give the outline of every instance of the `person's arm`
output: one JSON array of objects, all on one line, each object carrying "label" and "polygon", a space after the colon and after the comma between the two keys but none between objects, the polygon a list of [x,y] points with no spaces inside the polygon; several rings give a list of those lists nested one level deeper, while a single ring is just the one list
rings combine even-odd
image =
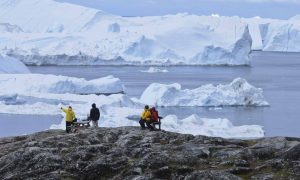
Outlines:
[{"label": "person's arm", "polygon": [[61,106],[61,110],[66,113],[67,111],[67,109],[66,109],[62,107]]},{"label": "person's arm", "polygon": [[76,117],[75,112],[72,113],[73,119],[73,121]]},{"label": "person's arm", "polygon": [[92,119],[92,115],[93,117],[92,110],[91,108],[90,111],[90,115],[89,116],[91,121]]},{"label": "person's arm", "polygon": [[100,111],[101,110],[97,109],[97,120],[101,119],[100,118]]},{"label": "person's arm", "polygon": [[141,119],[145,119],[145,111],[144,111],[141,116]]},{"label": "person's arm", "polygon": [[156,111],[157,115],[157,116],[159,119],[163,119],[163,117],[159,116],[158,111]]}]

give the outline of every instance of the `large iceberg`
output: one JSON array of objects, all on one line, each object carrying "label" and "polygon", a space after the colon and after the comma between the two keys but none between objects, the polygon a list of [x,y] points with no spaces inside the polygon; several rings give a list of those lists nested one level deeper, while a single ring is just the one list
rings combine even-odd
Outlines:
[{"label": "large iceberg", "polygon": [[253,42],[252,50],[257,50],[269,51],[284,52],[300,52],[300,20],[298,19],[299,15],[286,20],[269,19],[259,18],[247,18],[249,19],[242,18],[242,21],[249,25],[249,29]]},{"label": "large iceberg", "polygon": [[67,3],[62,3],[52,0],[2,0],[0,4],[0,52],[18,58],[26,64],[43,65],[125,65],[170,65],[174,64],[183,65],[249,65],[249,53],[253,50],[295,52],[300,52],[300,24],[299,15],[287,20],[266,19],[257,17],[249,18],[215,16],[201,16],[185,14],[145,17],[122,17],[114,15],[95,9]]},{"label": "large iceberg", "polygon": [[61,32],[76,32],[81,30],[89,25],[89,23],[93,23],[104,17],[110,15],[99,10],[94,9],[67,3],[59,3],[53,0],[1,0],[0,5],[0,22],[4,22],[19,26],[26,32],[35,32],[39,33],[44,32],[50,33]]},{"label": "large iceberg", "polygon": [[148,17],[122,17],[110,14],[99,10],[66,3],[61,3],[51,0],[5,0],[0,2],[0,22],[7,23],[13,26],[19,27],[25,32],[13,33],[4,33],[0,34],[0,51],[12,56],[17,57],[27,64],[35,64],[42,65],[55,64],[59,65],[108,64],[132,64],[136,65],[145,64],[150,64],[154,65],[167,64],[226,65],[242,65],[249,64],[249,54],[251,50],[252,41],[247,23],[243,22],[237,17],[200,16],[185,14]]},{"label": "large iceberg", "polygon": [[272,23],[261,25],[261,29],[263,29],[262,38],[263,46],[263,50],[265,51],[269,51],[290,52],[300,52],[300,21],[297,23],[292,22],[278,23]]},{"label": "large iceberg", "polygon": [[121,93],[124,91],[123,86],[120,79],[109,76],[101,78],[88,81],[82,78],[78,78],[62,76],[51,75],[35,74],[29,74],[25,75],[19,74],[0,74],[0,93],[8,93],[6,92],[22,94],[43,93],[52,93],[61,94],[65,93],[80,94],[108,94]]},{"label": "large iceberg", "polygon": [[[0,74],[9,73],[30,73],[29,69],[20,61],[14,58],[6,56],[7,55],[1,55],[0,53]],[[0,87],[2,88],[1,85]]]},{"label": "large iceberg", "polygon": [[201,86],[195,89],[181,89],[181,85],[176,83],[168,85],[155,83],[149,85],[143,93],[140,98],[140,102],[151,105],[160,106],[267,106],[268,104],[265,100],[263,94],[263,90],[255,87],[250,84],[244,79],[240,78],[237,78],[229,84],[223,85],[219,85],[215,86],[211,84]]}]

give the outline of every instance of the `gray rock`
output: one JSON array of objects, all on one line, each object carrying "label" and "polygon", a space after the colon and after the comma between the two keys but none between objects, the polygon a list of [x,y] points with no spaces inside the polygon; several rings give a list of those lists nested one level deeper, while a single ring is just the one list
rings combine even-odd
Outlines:
[{"label": "gray rock", "polygon": [[188,175],[183,179],[186,180],[200,180],[198,179],[207,180],[238,180],[242,179],[240,178],[239,177],[226,172],[220,171],[198,171],[196,172],[191,173],[193,174]]},{"label": "gray rock", "polygon": [[299,148],[300,140],[296,138],[265,138],[254,140],[235,140],[210,137],[186,135],[163,131],[143,131],[136,127],[122,127],[120,128],[103,128],[82,130],[74,134],[67,134],[60,130],[51,130],[30,135],[5,138],[0,139],[0,179],[129,179],[145,180],[150,179],[177,179],[181,180],[198,179],[240,179],[246,177],[254,179],[296,179],[300,174]]},{"label": "gray rock", "polygon": [[259,174],[251,177],[251,180],[272,180],[274,176],[275,175],[268,173],[270,174]]}]

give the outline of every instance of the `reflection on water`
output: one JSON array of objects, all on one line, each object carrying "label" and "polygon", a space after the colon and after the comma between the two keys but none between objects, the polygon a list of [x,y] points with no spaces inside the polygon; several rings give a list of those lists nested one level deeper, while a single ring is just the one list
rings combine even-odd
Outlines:
[{"label": "reflection on water", "polygon": [[[266,100],[270,103],[271,107],[224,107],[221,109],[217,109],[205,107],[197,107],[193,108],[187,107],[178,108],[174,107],[168,108],[159,108],[160,112],[163,116],[170,114],[174,114],[182,118],[184,118],[192,114],[197,114],[201,117],[214,118],[228,118],[236,125],[256,124],[263,125],[266,131],[266,136],[296,136],[300,137],[300,120],[299,122],[300,112],[298,106],[300,102],[300,53],[280,53],[256,52],[252,54],[251,66],[230,67],[190,66],[180,66],[162,67],[170,72],[166,73],[145,73],[139,71],[149,69],[149,67],[123,66],[63,66],[59,67],[51,66],[41,67],[35,66],[30,68],[33,73],[53,74],[87,78],[92,79],[110,75],[120,78],[126,87],[126,93],[131,96],[139,97],[146,87],[150,84],[155,82],[168,84],[177,82],[181,84],[183,88],[195,88],[205,84],[225,84],[229,83],[234,79],[238,77],[244,78],[250,83],[257,87],[263,88]],[[11,119],[19,119],[18,117]]]}]

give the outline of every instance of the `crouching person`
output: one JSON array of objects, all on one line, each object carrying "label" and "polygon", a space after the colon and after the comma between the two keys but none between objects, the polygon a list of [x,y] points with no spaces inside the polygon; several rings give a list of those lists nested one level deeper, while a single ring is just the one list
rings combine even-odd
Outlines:
[{"label": "crouching person", "polygon": [[141,126],[142,129],[145,129],[145,122],[147,126],[150,130],[154,130],[154,127],[152,125],[153,122],[151,118],[151,113],[149,109],[149,107],[150,106],[146,105],[143,112],[141,116],[141,118],[139,122]]},{"label": "crouching person", "polygon": [[71,106],[69,106],[68,109],[66,109],[62,107],[61,108],[62,111],[66,113],[65,119],[66,121],[66,131],[68,134],[71,130],[71,126],[74,120],[76,119],[74,111],[73,111]]}]

